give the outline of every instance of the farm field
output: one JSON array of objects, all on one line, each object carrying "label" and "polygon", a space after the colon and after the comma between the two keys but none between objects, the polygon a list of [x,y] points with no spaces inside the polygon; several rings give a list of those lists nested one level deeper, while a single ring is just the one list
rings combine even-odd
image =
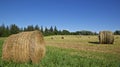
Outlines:
[{"label": "farm field", "polygon": [[3,43],[6,38],[0,38],[0,67],[120,67],[120,36],[117,35],[113,38],[115,38],[114,44],[99,44],[98,37],[96,36],[88,36],[72,35],[57,35],[55,36],[48,36],[44,37],[46,44],[46,54],[45,56],[39,64],[33,64],[29,62],[30,63],[20,63],[8,62],[2,61],[1,56],[2,58],[2,47]]}]

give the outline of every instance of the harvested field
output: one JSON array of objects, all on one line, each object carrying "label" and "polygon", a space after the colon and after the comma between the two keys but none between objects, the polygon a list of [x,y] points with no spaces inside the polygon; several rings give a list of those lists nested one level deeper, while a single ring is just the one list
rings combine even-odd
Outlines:
[{"label": "harvested field", "polygon": [[[67,35],[61,36],[62,35],[56,35],[58,36],[48,36],[44,37],[46,44],[46,54],[44,58],[36,65],[37,64],[25,63],[20,63],[6,62],[2,61],[2,60],[0,57],[0,66],[3,67],[7,67],[5,66],[10,67],[57,67],[55,66],[60,67],[119,67],[120,65],[120,36],[116,35],[118,36],[115,36],[115,38],[117,37],[117,40],[116,38],[113,45],[109,44],[110,45],[104,44],[99,44],[99,40],[98,36],[84,36],[80,35],[82,36],[76,35],[77,36],[71,35]],[[0,48],[2,48],[3,41],[7,38],[0,38]],[[2,56],[2,50],[0,50],[0,56],[1,58]],[[66,39],[61,39],[62,36],[65,38]],[[55,38],[53,39],[51,39],[51,37]]]},{"label": "harvested field", "polygon": [[[63,40],[60,39],[61,36],[55,36],[53,37],[57,39],[51,40],[50,37],[45,37],[46,43],[46,44],[50,46],[54,46],[63,48],[67,48],[79,50],[90,51],[100,52],[109,53],[107,52],[112,53],[116,53],[116,54],[120,53],[120,49],[119,51],[120,47],[119,43],[120,43],[119,41],[120,39],[116,39],[114,44],[113,45],[109,44],[110,45],[104,44],[99,44],[99,40],[98,36],[81,36],[83,38],[78,38],[81,37],[79,35],[75,36],[70,35],[66,36],[63,36],[66,38]],[[114,37],[118,37],[120,36],[116,36]]]}]

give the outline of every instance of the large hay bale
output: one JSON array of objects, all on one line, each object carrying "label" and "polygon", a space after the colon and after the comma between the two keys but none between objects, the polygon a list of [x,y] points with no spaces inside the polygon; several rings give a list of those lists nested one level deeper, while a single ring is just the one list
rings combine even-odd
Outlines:
[{"label": "large hay bale", "polygon": [[44,57],[45,51],[45,45],[42,33],[39,31],[32,31],[30,32],[24,32],[16,34],[9,36],[5,42],[4,41],[2,52],[2,59],[6,61],[21,62],[21,63],[25,62],[29,62],[32,61],[32,63],[37,63]]},{"label": "large hay bale", "polygon": [[99,34],[99,43],[102,44],[113,44],[114,40],[114,36],[112,32],[110,31],[100,31]]}]

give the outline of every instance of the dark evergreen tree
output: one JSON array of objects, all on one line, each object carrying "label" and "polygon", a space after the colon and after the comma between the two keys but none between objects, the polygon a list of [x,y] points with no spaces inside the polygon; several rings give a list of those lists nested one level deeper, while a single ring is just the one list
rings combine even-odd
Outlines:
[{"label": "dark evergreen tree", "polygon": [[0,37],[3,37],[5,34],[5,25],[3,23],[0,27]]},{"label": "dark evergreen tree", "polygon": [[44,32],[43,27],[42,25],[40,29],[43,34]]},{"label": "dark evergreen tree", "polygon": [[117,30],[113,33],[116,35],[120,35],[120,30]]},{"label": "dark evergreen tree", "polygon": [[16,34],[20,32],[20,30],[18,26],[14,24],[10,25],[10,34]]},{"label": "dark evergreen tree", "polygon": [[49,35],[49,31],[47,27],[45,27],[44,35],[47,36]]},{"label": "dark evergreen tree", "polygon": [[50,30],[50,32],[53,32],[53,27],[51,25]]},{"label": "dark evergreen tree", "polygon": [[30,25],[26,27],[28,28],[25,30],[30,31],[34,31],[35,30],[33,26],[34,25]]},{"label": "dark evergreen tree", "polygon": [[10,35],[10,31],[8,25],[5,29],[3,36],[4,37],[8,37]]},{"label": "dark evergreen tree", "polygon": [[58,32],[56,25],[54,28],[54,34],[56,35],[61,33],[61,31]]},{"label": "dark evergreen tree", "polygon": [[94,32],[94,35],[98,35],[98,33],[96,32]]},{"label": "dark evergreen tree", "polygon": [[35,30],[40,30],[39,26],[37,24],[35,27]]},{"label": "dark evergreen tree", "polygon": [[23,31],[27,31],[27,29],[28,28],[24,27]]},{"label": "dark evergreen tree", "polygon": [[48,28],[46,26],[45,28],[45,32],[48,32]]},{"label": "dark evergreen tree", "polygon": [[49,35],[54,35],[54,31],[52,25],[49,30]]}]

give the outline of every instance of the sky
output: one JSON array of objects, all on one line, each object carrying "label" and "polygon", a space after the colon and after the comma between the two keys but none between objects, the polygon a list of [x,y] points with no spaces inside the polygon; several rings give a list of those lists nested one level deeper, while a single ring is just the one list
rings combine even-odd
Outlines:
[{"label": "sky", "polygon": [[6,25],[16,24],[17,25],[20,27],[25,27],[29,25],[37,25],[45,27],[55,26],[60,30],[66,29],[67,30],[71,31],[71,32],[83,30],[87,30],[97,32],[103,30],[109,30],[111,31],[120,30],[120,0],[0,0],[0,24],[4,24],[3,23]]}]

